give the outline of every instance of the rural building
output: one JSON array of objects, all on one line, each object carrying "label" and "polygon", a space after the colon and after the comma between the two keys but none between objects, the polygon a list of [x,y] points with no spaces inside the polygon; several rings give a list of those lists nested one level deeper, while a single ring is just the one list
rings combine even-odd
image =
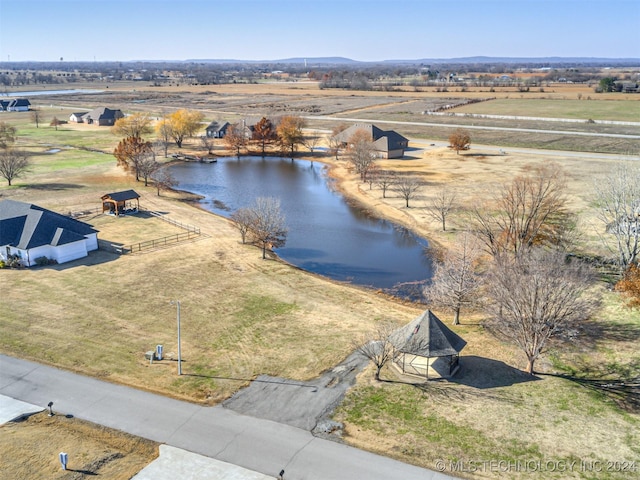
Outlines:
[{"label": "rural building", "polygon": [[227,129],[231,125],[227,122],[220,123],[213,121],[206,127],[206,136],[210,138],[222,138],[226,135]]},{"label": "rural building", "polygon": [[69,120],[70,122],[79,123],[83,123],[83,116],[87,114],[89,112],[75,112],[70,115]]},{"label": "rural building", "polygon": [[0,204],[0,259],[7,261],[10,257],[18,257],[24,266],[32,266],[37,264],[36,260],[42,257],[62,263],[86,257],[89,251],[98,249],[97,231],[87,224],[68,217],[31,204],[12,200],[2,200]]},{"label": "rural building", "polygon": [[404,374],[419,376],[427,379],[434,378],[448,378],[454,375],[459,368],[459,354],[467,342],[443,324],[430,310],[426,310],[412,321],[394,332],[389,338],[394,347],[393,360],[392,364]]},{"label": "rural building", "polygon": [[9,105],[11,101],[9,100],[0,100],[0,111],[7,111]]},{"label": "rural building", "polygon": [[83,115],[82,119],[84,123],[101,126],[113,126],[117,120],[124,117],[124,115],[121,110],[117,109],[111,109],[104,107],[99,107]]},{"label": "rural building", "polygon": [[17,98],[19,99],[14,99],[10,101],[7,107],[6,111],[20,112],[24,112],[29,111],[31,105],[29,100],[25,98]]},{"label": "rural building", "polygon": [[[106,194],[101,197],[102,201],[102,211],[115,215],[137,212],[139,209],[139,201],[140,195],[133,190],[123,191]],[[135,200],[135,204],[131,202]]]},{"label": "rural building", "polygon": [[357,131],[366,131],[370,136],[374,145],[374,149],[381,158],[393,159],[403,157],[405,150],[408,146],[408,139],[392,130],[384,131],[372,124],[355,124],[333,137],[344,146],[348,145],[350,140]]}]

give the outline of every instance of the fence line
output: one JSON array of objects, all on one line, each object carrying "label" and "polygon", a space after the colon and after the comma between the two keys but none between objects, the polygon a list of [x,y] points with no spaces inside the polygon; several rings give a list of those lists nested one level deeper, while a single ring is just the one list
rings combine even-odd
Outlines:
[{"label": "fence line", "polygon": [[136,243],[128,245],[118,246],[113,245],[117,252],[123,254],[127,254],[149,249],[168,246],[200,236],[200,228],[196,230],[191,230],[160,238]]},{"label": "fence line", "polygon": [[149,211],[149,214],[164,221],[190,232],[195,232],[200,235],[200,228],[193,225],[183,223],[179,221],[166,216],[154,211]]}]

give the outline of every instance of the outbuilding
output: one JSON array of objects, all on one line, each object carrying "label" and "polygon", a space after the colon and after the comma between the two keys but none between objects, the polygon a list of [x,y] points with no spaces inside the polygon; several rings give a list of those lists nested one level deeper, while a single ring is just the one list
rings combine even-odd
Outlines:
[{"label": "outbuilding", "polygon": [[434,314],[430,310],[426,310],[414,320],[392,333],[389,339],[394,348],[392,364],[404,374],[422,377],[428,380],[436,378],[448,378],[454,375],[459,368],[459,354],[467,342],[451,330]]},{"label": "outbuilding", "polygon": [[127,190],[125,191],[117,192],[105,194],[101,197],[102,201],[102,211],[115,215],[119,215],[137,212],[139,209],[139,201],[140,195],[133,190]]}]

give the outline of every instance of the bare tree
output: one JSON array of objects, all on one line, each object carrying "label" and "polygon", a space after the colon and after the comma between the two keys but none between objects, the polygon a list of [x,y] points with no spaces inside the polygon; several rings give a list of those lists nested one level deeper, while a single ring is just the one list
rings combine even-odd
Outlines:
[{"label": "bare tree", "polygon": [[30,163],[25,152],[10,149],[0,151],[0,176],[7,180],[9,186],[11,186],[14,179],[19,177],[29,169]]},{"label": "bare tree", "polygon": [[213,154],[213,150],[215,146],[215,139],[211,137],[204,135],[200,137],[202,143],[204,147],[207,151],[208,155],[212,155]]},{"label": "bare tree", "polygon": [[352,165],[356,173],[359,174],[362,181],[366,181],[368,172],[374,164],[376,154],[374,145],[370,134],[366,130],[362,129],[356,131],[350,138],[348,142],[348,155],[349,161]]},{"label": "bare tree", "polygon": [[487,305],[495,330],[515,343],[527,356],[527,372],[533,375],[535,362],[551,338],[564,333],[578,322],[588,318],[597,304],[596,296],[588,291],[591,284],[591,275],[586,265],[574,259],[569,262],[565,253],[558,251],[546,251],[540,248],[534,248],[529,254],[516,257],[505,255],[498,257],[487,282],[488,300]]},{"label": "bare tree", "polygon": [[355,350],[373,362],[376,368],[375,375],[375,380],[380,381],[380,374],[382,369],[388,361],[392,359],[394,348],[390,338],[392,334],[397,328],[392,322],[387,321],[377,325],[374,330],[365,334],[359,339],[355,341],[353,345]]},{"label": "bare tree", "polygon": [[496,256],[501,253],[508,252],[515,256],[536,245],[559,245],[567,240],[566,231],[572,227],[571,217],[565,208],[567,202],[565,194],[566,185],[564,172],[560,166],[554,163],[533,166],[526,175],[519,176],[499,190],[490,203],[476,203],[470,210],[470,226],[492,254]]},{"label": "bare tree", "polygon": [[410,200],[414,198],[423,185],[421,181],[417,177],[408,175],[397,176],[392,188],[399,196],[405,200],[406,207],[409,208],[409,204]]},{"label": "bare tree", "polygon": [[386,198],[386,194],[388,190],[392,188],[396,181],[396,176],[395,172],[384,170],[380,170],[376,176],[376,185],[382,190],[382,194],[383,198]]},{"label": "bare tree", "polygon": [[36,128],[39,128],[39,124],[42,120],[42,112],[37,108],[32,108],[30,113],[31,119],[36,125]]},{"label": "bare tree", "polygon": [[255,214],[252,209],[248,208],[241,208],[232,213],[230,217],[235,227],[239,230],[242,239],[242,243],[245,245],[248,233],[250,232],[255,221]]},{"label": "bare tree", "polygon": [[427,214],[435,220],[442,223],[442,231],[446,231],[446,221],[449,215],[454,209],[456,206],[456,193],[452,188],[442,187],[436,192],[436,196],[430,199],[429,203],[425,208]]},{"label": "bare tree", "polygon": [[339,159],[339,154],[342,147],[342,143],[339,139],[334,136],[330,136],[328,140],[328,145],[329,153],[335,157],[335,161]]},{"label": "bare tree", "polygon": [[140,177],[144,180],[144,187],[148,186],[148,181],[152,174],[159,168],[160,164],[156,160],[154,151],[150,149],[139,157],[136,164],[138,173]]},{"label": "bare tree", "polygon": [[316,135],[310,135],[312,136],[307,136],[303,137],[302,144],[313,154],[315,149],[317,148],[320,141],[320,137]]},{"label": "bare tree", "polygon": [[167,168],[162,168],[155,172],[154,179],[157,190],[157,195],[160,196],[160,190],[169,190],[178,184],[177,180],[173,177]]},{"label": "bare tree", "polygon": [[5,122],[0,122],[0,149],[7,149],[15,143],[16,139],[16,133],[17,131],[15,127]]},{"label": "bare tree", "polygon": [[164,151],[164,157],[166,158],[168,155],[168,147],[173,137],[172,130],[172,125],[164,115],[163,118],[157,122],[155,129],[159,141],[163,147]]},{"label": "bare tree", "polygon": [[[603,235],[603,239],[607,247],[616,254],[621,271],[625,271],[628,267],[636,262],[640,249],[640,167],[634,162],[626,161],[616,166],[607,177],[598,179],[594,184],[595,196],[599,219],[604,223],[608,237]],[[613,241],[608,239],[613,237]]]},{"label": "bare tree", "polygon": [[262,249],[262,258],[266,259],[266,250],[283,246],[286,242],[287,234],[288,230],[286,226],[285,219],[281,212],[279,199],[271,197],[259,197],[255,201],[251,209],[255,217],[250,230],[250,234],[253,239]]},{"label": "bare tree", "polygon": [[424,294],[428,303],[454,313],[453,324],[458,326],[461,309],[477,305],[479,297],[478,291],[482,283],[481,278],[475,271],[476,265],[481,253],[477,238],[465,232],[456,243],[453,248],[445,253],[441,262],[436,263],[431,283],[424,290]]}]

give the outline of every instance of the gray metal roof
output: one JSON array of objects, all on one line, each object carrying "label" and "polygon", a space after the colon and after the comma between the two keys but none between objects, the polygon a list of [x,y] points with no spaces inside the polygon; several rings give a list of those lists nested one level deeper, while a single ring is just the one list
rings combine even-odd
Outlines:
[{"label": "gray metal roof", "polygon": [[125,191],[117,192],[106,194],[102,196],[102,200],[110,199],[118,202],[123,201],[140,198],[139,194],[133,190],[127,190]]},{"label": "gray metal roof", "polygon": [[83,118],[89,118],[95,121],[113,119],[118,119],[124,117],[124,114],[118,109],[110,109],[106,107],[99,107],[83,115]]},{"label": "gray metal roof", "polygon": [[86,235],[97,233],[90,225],[40,207],[27,203],[11,200],[2,200],[0,204],[0,246],[7,245],[25,250],[45,245],[63,245],[84,239]]},{"label": "gray metal roof", "polygon": [[467,342],[443,324],[430,310],[426,310],[414,320],[394,332],[389,338],[394,347],[401,352],[426,357],[438,357],[458,354],[463,349]]},{"label": "gray metal roof", "polygon": [[406,148],[408,144],[408,139],[393,130],[383,130],[372,124],[361,124],[357,123],[346,129],[335,136],[340,142],[347,143],[352,136],[359,130],[363,130],[369,133],[373,142],[375,142],[376,146],[385,151],[394,150],[401,148]]}]

